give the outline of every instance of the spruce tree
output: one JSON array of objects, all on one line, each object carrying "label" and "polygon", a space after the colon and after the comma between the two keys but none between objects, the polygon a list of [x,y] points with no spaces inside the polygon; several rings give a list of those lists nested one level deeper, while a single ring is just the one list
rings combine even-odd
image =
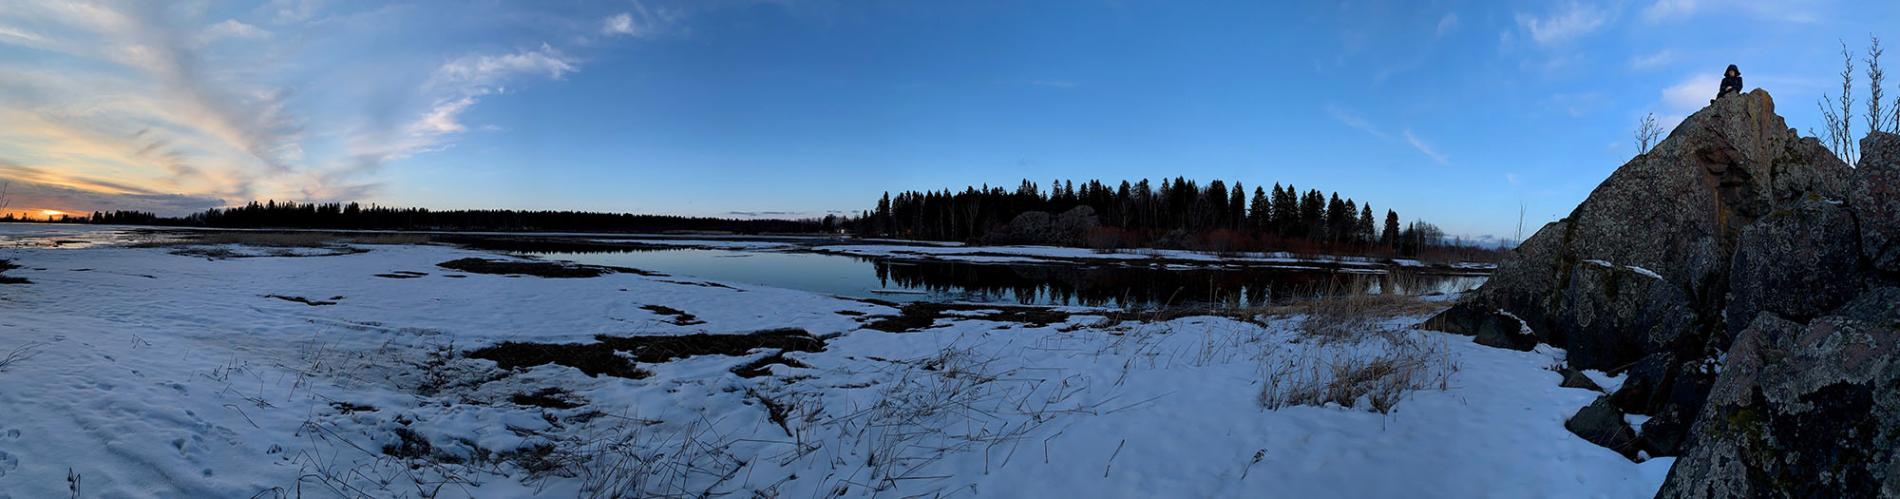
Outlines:
[{"label": "spruce tree", "polygon": [[1400,220],[1395,211],[1389,210],[1386,216],[1382,237],[1380,243],[1388,247],[1396,247],[1399,239],[1400,225]]}]

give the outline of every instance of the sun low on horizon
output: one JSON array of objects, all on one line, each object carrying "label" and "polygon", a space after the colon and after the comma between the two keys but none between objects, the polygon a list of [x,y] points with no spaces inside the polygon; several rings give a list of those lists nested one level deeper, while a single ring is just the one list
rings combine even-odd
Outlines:
[{"label": "sun low on horizon", "polygon": [[85,214],[72,211],[53,209],[25,208],[23,209],[0,209],[0,218],[10,218],[24,220],[53,220],[63,217],[83,216]]}]

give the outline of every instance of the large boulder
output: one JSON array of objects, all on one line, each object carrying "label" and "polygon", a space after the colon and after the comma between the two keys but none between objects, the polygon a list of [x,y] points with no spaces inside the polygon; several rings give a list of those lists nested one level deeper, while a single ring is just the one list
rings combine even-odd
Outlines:
[{"label": "large boulder", "polygon": [[1862,251],[1866,259],[1877,269],[1890,275],[1900,274],[1900,136],[1891,133],[1875,132],[1861,141],[1861,158],[1852,183],[1850,202],[1859,221]]},{"label": "large boulder", "polygon": [[1763,218],[1744,230],[1730,268],[1731,295],[1726,310],[1729,332],[1737,334],[1760,312],[1767,311],[1797,322],[1812,319],[1845,303],[1861,288],[1859,266],[1860,249],[1854,215],[1837,199],[1805,199]]},{"label": "large boulder", "polygon": [[1863,261],[1900,261],[1900,204],[1893,195],[1900,179],[1900,146],[1877,134],[1864,143],[1866,159],[1858,173],[1813,138],[1800,138],[1775,112],[1774,101],[1765,91],[1722,98],[1687,118],[1660,144],[1617,169],[1564,219],[1546,225],[1506,257],[1489,281],[1468,299],[1425,325],[1463,326],[1467,334],[1479,334],[1495,315],[1521,319],[1539,341],[1566,349],[1568,366],[1626,374],[1622,387],[1572,418],[1573,426],[1597,422],[1610,410],[1650,415],[1634,442],[1615,429],[1593,424],[1578,433],[1627,454],[1636,448],[1652,455],[1677,455],[1696,446],[1698,425],[1708,417],[1705,403],[1724,371],[1723,354],[1757,315],[1767,322],[1753,334],[1830,315],[1865,286]]},{"label": "large boulder", "polygon": [[1900,497],[1900,463],[1895,451],[1900,445],[1900,288],[1880,288],[1863,293],[1838,310],[1804,325],[1762,312],[1738,336],[1694,426],[1687,452],[1675,463],[1658,497]]},{"label": "large boulder", "polygon": [[1475,343],[1492,347],[1526,351],[1534,349],[1539,339],[1529,332],[1529,328],[1519,319],[1505,312],[1469,303],[1460,303],[1421,324],[1420,328],[1473,336]]},{"label": "large boulder", "polygon": [[1505,259],[1490,280],[1472,297],[1470,302],[1522,318],[1540,340],[1567,349],[1571,366],[1588,369],[1618,370],[1654,351],[1676,351],[1688,356],[1726,348],[1722,315],[1728,293],[1732,258],[1744,227],[1804,199],[1844,199],[1852,170],[1814,139],[1798,137],[1774,111],[1774,100],[1763,90],[1744,94],[1726,97],[1686,118],[1662,143],[1616,170],[1565,219],[1546,225]]}]

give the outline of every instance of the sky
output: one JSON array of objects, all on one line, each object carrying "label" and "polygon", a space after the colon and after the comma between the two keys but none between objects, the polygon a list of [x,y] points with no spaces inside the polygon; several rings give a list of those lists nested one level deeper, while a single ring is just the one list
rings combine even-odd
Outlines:
[{"label": "sky", "polygon": [[1739,64],[1750,88],[1766,87],[1793,128],[1819,129],[1818,98],[1839,93],[1840,43],[1860,52],[1872,35],[1900,42],[1900,2],[1827,0],[1430,1],[1314,2],[662,0],[382,2],[272,0],[260,2],[0,0],[0,171],[13,212],[137,209],[173,215],[256,200],[347,201],[436,208],[572,209],[732,217],[811,217],[869,209],[882,192],[1070,179],[1190,178],[1333,191],[1470,238],[1510,239],[1525,235],[1567,213],[1636,150],[1630,133],[1652,112],[1669,127],[1707,103],[1726,64]]}]

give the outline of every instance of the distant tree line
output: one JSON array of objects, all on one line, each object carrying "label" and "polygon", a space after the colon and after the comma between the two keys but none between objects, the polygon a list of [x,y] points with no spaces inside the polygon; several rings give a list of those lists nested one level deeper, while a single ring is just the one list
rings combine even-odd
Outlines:
[{"label": "distant tree line", "polygon": [[1163,247],[1215,251],[1240,251],[1265,249],[1386,251],[1415,256],[1431,248],[1450,245],[1440,228],[1420,220],[1403,225],[1397,212],[1387,209],[1381,218],[1370,204],[1313,189],[1302,192],[1294,186],[1255,187],[1250,193],[1243,184],[1215,180],[1204,185],[1179,177],[1154,186],[1147,180],[1120,182],[1115,188],[1098,181],[1052,181],[1047,190],[1026,179],[1013,190],[1000,187],[967,187],[961,192],[943,191],[886,193],[872,210],[864,211],[852,226],[862,236],[1014,244],[1049,244],[1110,249],[1134,247]]},{"label": "distant tree line", "polygon": [[476,210],[431,210],[424,208],[400,208],[352,203],[305,203],[268,201],[260,203],[255,201],[243,206],[211,209],[182,217],[161,217],[150,212],[132,211],[93,212],[89,217],[66,219],[70,221],[103,224],[182,226],[224,228],[292,228],[315,229],[547,231],[596,232],[638,232],[694,230],[752,233],[782,233],[842,230],[847,220],[831,215],[822,219],[739,219],[567,211]]}]

